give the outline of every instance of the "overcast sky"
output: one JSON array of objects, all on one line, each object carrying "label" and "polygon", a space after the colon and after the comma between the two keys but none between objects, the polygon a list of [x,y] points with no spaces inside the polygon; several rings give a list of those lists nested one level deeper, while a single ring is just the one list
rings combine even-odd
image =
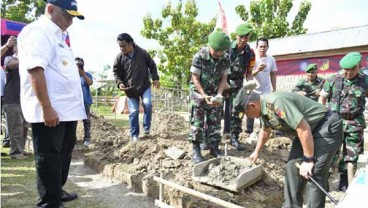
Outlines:
[{"label": "overcast sky", "polygon": [[[117,35],[124,32],[129,33],[137,44],[146,49],[152,49],[158,45],[155,40],[147,40],[139,34],[143,27],[143,17],[149,14],[154,18],[161,18],[161,10],[168,0],[106,0],[102,1],[78,0],[78,9],[85,17],[84,21],[74,18],[74,24],[68,29],[71,39],[71,45],[74,55],[85,59],[85,67],[87,71],[101,71],[104,65],[108,64],[112,66],[115,57],[120,52],[116,41]],[[304,26],[308,29],[308,33],[312,33],[334,29],[368,24],[368,0],[310,0],[312,7]],[[228,28],[230,32],[234,31],[236,26],[241,23],[241,20],[235,12],[235,7],[241,4],[245,4],[249,11],[249,0],[221,0],[228,22]],[[199,11],[198,19],[206,23],[212,18],[217,16],[219,10],[217,0],[196,0]],[[301,0],[293,0],[294,5],[289,15],[291,21],[299,8]],[[171,5],[175,5],[179,0],[173,0]]]}]

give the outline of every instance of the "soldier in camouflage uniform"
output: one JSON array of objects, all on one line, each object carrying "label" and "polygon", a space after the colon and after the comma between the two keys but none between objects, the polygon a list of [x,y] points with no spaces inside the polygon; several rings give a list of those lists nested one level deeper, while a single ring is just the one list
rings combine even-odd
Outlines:
[{"label": "soldier in camouflage uniform", "polygon": [[368,77],[359,72],[360,70],[360,65],[362,57],[360,53],[356,52],[351,52],[342,58],[339,63],[342,70],[331,78],[327,79],[320,94],[319,102],[325,105],[328,100],[329,104],[329,107],[334,111],[339,113],[343,119],[344,140],[343,143],[342,159],[339,163],[340,180],[339,187],[340,191],[345,191],[348,186],[347,163],[351,163],[356,167],[358,156],[364,151],[363,146],[364,142],[363,135],[363,131],[366,126],[364,117],[365,103],[366,103],[365,99],[368,94]]},{"label": "soldier in camouflage uniform", "polygon": [[307,74],[305,79],[301,79],[296,85],[294,89],[291,91],[300,94],[312,99],[313,100],[318,102],[320,92],[322,89],[323,85],[325,81],[323,78],[317,76],[318,67],[317,64],[313,63],[314,64],[309,64],[306,68],[305,72]]},{"label": "soldier in camouflage uniform", "polygon": [[192,112],[191,125],[189,139],[193,144],[193,152],[192,159],[195,164],[203,161],[201,153],[200,144],[203,140],[204,122],[206,116],[206,123],[208,127],[207,134],[210,144],[210,153],[215,157],[221,156],[221,152],[218,148],[221,137],[221,120],[222,94],[226,84],[227,77],[230,72],[230,60],[227,52],[225,52],[228,48],[230,44],[230,39],[224,32],[215,31],[209,35],[208,46],[201,48],[193,58],[192,65],[190,69],[191,74],[190,89],[190,97],[192,105]]},{"label": "soldier in camouflage uniform", "polygon": [[[303,206],[303,193],[305,190],[307,194],[306,201],[306,207],[322,208],[325,204],[325,195],[317,186],[307,179],[311,175],[324,189],[327,185],[329,169],[333,156],[341,145],[342,141],[342,120],[337,113],[333,113],[324,106],[304,96],[290,92],[275,92],[261,95],[253,91],[249,92],[242,90],[237,96],[235,103],[235,107],[251,118],[260,118],[262,124],[257,145],[254,151],[249,157],[252,162],[255,162],[263,146],[270,137],[272,129],[277,130],[294,137],[290,153],[286,167],[286,173],[284,183],[284,202],[283,207],[291,208]],[[296,163],[300,163],[300,168],[296,167]]]},{"label": "soldier in camouflage uniform", "polygon": [[[237,40],[232,43],[229,52],[231,62],[231,66],[230,68],[231,72],[228,78],[228,85],[231,88],[225,91],[225,97],[229,97],[224,101],[229,103],[225,106],[225,124],[224,133],[231,133],[231,137],[230,144],[236,148],[240,151],[245,151],[245,146],[239,142],[239,135],[242,130],[242,120],[239,116],[239,112],[236,111],[233,107],[233,102],[235,98],[238,93],[242,88],[244,79],[248,80],[252,79],[252,75],[251,70],[254,66],[255,62],[255,54],[248,44],[249,39],[252,31],[251,25],[245,23],[240,25],[236,28]],[[231,117],[229,114],[231,111]]]}]

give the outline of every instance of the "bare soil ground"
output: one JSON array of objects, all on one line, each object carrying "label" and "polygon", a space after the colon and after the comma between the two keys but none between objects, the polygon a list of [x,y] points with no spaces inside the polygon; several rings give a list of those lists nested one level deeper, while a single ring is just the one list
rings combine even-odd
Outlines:
[{"label": "bare soil ground", "polygon": [[[188,135],[189,123],[181,116],[172,113],[162,112],[154,115],[150,136],[146,137],[141,137],[139,142],[135,143],[130,142],[129,132],[129,128],[119,128],[112,125],[107,122],[102,118],[96,117],[92,118],[92,144],[87,148],[83,150],[85,156],[105,164],[115,164],[124,169],[124,171],[134,174],[139,173],[145,178],[151,178],[163,173],[164,179],[169,180],[176,183],[219,198],[242,206],[255,208],[262,207],[281,207],[283,199],[283,183],[285,170],[285,166],[291,143],[290,139],[286,137],[278,137],[270,139],[266,144],[256,164],[263,164],[264,175],[260,181],[238,193],[234,193],[226,190],[199,183],[192,180],[191,144],[187,141]],[[173,204],[176,200],[183,207],[220,207],[191,196],[185,195],[173,189],[168,189],[165,193],[165,201]],[[247,143],[245,152],[239,152],[230,146],[228,151],[228,155],[242,158],[248,157],[255,147],[255,142],[248,142],[248,135],[241,134],[240,142]],[[165,155],[164,151],[173,146],[186,152],[183,158],[174,160]],[[331,184],[331,194],[338,200],[342,197],[342,193],[336,190],[335,185]],[[202,152],[206,160],[212,158],[207,150]],[[79,138],[82,138],[82,128],[79,124],[78,132]],[[328,199],[325,207],[335,207]],[[331,182],[337,178],[334,174],[331,179]],[[223,152],[223,144],[221,147]]]},{"label": "bare soil ground", "polygon": [[125,185],[123,185],[118,182],[109,180],[109,179],[98,173],[96,171],[84,166],[82,158],[78,156],[74,155],[74,156],[69,173],[68,184],[68,188],[73,191],[78,191],[79,197],[80,199],[70,203],[64,203],[68,207],[84,207],[113,208],[124,207],[128,208],[141,207],[154,207],[154,200],[147,197],[142,194],[133,192]]}]

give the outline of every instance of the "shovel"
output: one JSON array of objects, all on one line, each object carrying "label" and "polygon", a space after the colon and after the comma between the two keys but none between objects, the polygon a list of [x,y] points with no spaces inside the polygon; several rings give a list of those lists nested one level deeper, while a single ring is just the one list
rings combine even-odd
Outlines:
[{"label": "shovel", "polygon": [[[323,192],[324,192],[329,199],[336,205],[337,205],[337,203],[335,199],[319,184],[312,176],[308,175],[308,179],[315,185]],[[298,163],[296,163],[297,168],[300,168],[300,164]]]}]

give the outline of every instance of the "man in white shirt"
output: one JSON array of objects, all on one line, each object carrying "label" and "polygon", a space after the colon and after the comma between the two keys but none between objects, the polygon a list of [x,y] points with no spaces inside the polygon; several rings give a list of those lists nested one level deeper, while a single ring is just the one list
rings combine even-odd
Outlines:
[{"label": "man in white shirt", "polygon": [[[266,54],[269,47],[269,43],[268,39],[264,38],[259,38],[256,42],[256,61],[255,66],[252,72],[252,74],[257,83],[257,87],[254,91],[260,94],[267,94],[276,91],[276,76],[277,68],[275,59],[270,55]],[[253,132],[254,118],[247,118],[246,131],[249,134]]]},{"label": "man in white shirt", "polygon": [[47,0],[44,16],[23,28],[18,38],[19,56],[19,70],[21,82],[21,103],[22,111],[27,122],[31,123],[32,129],[37,179],[37,187],[40,198],[36,207],[63,207],[62,202],[73,200],[78,197],[76,193],[68,193],[62,189],[67,179],[73,150],[76,140],[76,133],[77,121],[86,119],[79,74],[75,61],[70,49],[65,42],[66,30],[72,24],[74,16],[84,20],[84,16],[77,11],[77,2],[73,0]]}]

